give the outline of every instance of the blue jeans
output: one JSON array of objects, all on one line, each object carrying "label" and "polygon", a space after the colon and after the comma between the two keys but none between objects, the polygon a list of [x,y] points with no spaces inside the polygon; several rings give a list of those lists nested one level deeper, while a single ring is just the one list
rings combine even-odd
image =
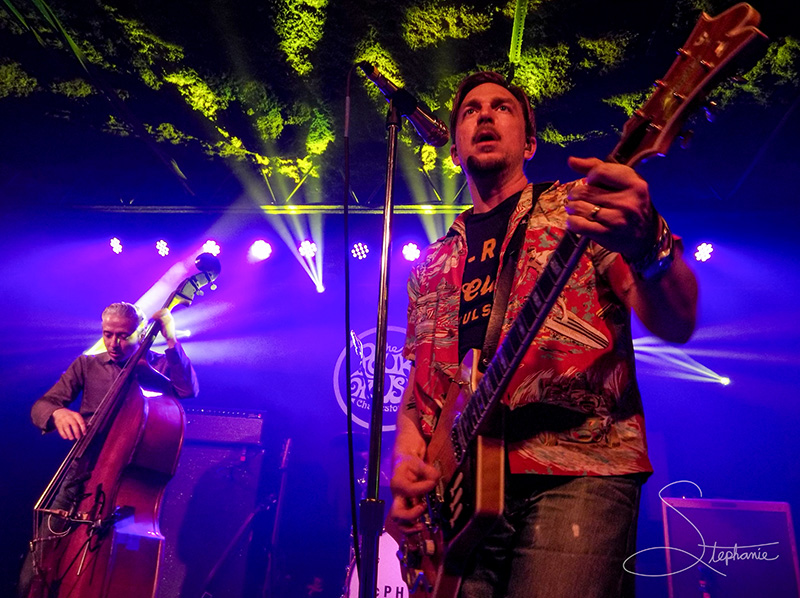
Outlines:
[{"label": "blue jeans", "polygon": [[476,550],[467,564],[459,598],[628,598],[634,595],[634,576],[624,571],[622,562],[635,552],[636,528],[642,479],[636,476],[578,477],[507,474],[504,515]]}]

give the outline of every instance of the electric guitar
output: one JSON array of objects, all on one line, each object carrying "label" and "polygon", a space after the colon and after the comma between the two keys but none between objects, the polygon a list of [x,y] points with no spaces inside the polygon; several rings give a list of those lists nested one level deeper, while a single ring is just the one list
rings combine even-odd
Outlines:
[{"label": "electric guitar", "polygon": [[[503,393],[527,350],[558,298],[588,244],[588,239],[567,231],[540,275],[534,288],[482,376],[475,374],[452,384],[427,449],[426,462],[442,472],[438,485],[427,497],[428,512],[423,518],[421,531],[405,535],[387,524],[387,531],[398,539],[401,569],[411,594],[425,598],[456,598],[460,587],[462,568],[469,555],[502,514],[505,452],[502,434],[495,422]],[[607,160],[634,167],[650,157],[665,154],[691,114],[703,106],[707,95],[729,71],[732,60],[755,39],[767,39],[757,28],[761,16],[750,6],[742,2],[713,18],[704,13],[663,79],[656,81],[654,93],[624,126],[621,139]]]}]

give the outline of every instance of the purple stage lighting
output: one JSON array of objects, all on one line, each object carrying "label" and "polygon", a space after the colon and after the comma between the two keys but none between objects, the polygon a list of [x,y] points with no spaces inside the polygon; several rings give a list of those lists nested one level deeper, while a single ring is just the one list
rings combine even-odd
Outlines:
[{"label": "purple stage lighting", "polygon": [[115,254],[119,254],[122,252],[123,248],[121,242],[118,238],[115,237],[110,240],[110,245],[112,249],[112,250]]},{"label": "purple stage lighting", "polygon": [[402,253],[406,260],[413,262],[419,258],[421,253],[419,247],[414,243],[408,243],[402,247]]},{"label": "purple stage lighting", "polygon": [[262,261],[268,259],[272,253],[272,246],[264,240],[261,239],[254,242],[251,246],[248,253],[249,260],[252,262]]},{"label": "purple stage lighting", "polygon": [[202,247],[202,252],[210,253],[214,256],[218,256],[221,250],[220,246],[213,240],[207,240]]},{"label": "purple stage lighting", "polygon": [[167,242],[162,239],[156,243],[156,248],[160,256],[164,257],[168,255],[170,250],[169,249]]},{"label": "purple stage lighting", "polygon": [[713,251],[713,246],[709,243],[703,243],[698,246],[694,256],[697,261],[704,262],[710,259],[711,255]]},{"label": "purple stage lighting", "polygon": [[366,258],[369,252],[369,249],[367,245],[362,243],[356,243],[353,247],[351,251],[352,255],[357,259],[362,260]]},{"label": "purple stage lighting", "polygon": [[317,248],[316,244],[305,239],[298,248],[300,255],[308,260],[313,259],[317,252]]}]

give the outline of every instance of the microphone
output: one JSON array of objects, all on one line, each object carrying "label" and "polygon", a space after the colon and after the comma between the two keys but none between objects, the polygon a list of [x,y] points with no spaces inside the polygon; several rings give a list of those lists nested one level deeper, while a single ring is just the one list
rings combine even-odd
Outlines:
[{"label": "microphone", "polygon": [[400,113],[408,119],[425,143],[438,147],[446,145],[449,140],[449,132],[447,126],[413,96],[403,88],[399,88],[393,83],[387,79],[370,63],[363,61],[357,64],[364,72],[367,78],[373,82],[387,99],[392,101]]}]

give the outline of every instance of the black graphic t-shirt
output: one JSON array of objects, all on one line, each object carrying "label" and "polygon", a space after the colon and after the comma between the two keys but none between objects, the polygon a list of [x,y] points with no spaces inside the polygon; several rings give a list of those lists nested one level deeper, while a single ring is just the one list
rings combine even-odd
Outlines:
[{"label": "black graphic t-shirt", "polygon": [[459,315],[459,361],[473,348],[482,348],[492,308],[496,278],[500,267],[500,252],[507,230],[509,219],[521,196],[521,192],[510,197],[488,212],[470,215],[466,220],[467,256],[462,279]]}]

